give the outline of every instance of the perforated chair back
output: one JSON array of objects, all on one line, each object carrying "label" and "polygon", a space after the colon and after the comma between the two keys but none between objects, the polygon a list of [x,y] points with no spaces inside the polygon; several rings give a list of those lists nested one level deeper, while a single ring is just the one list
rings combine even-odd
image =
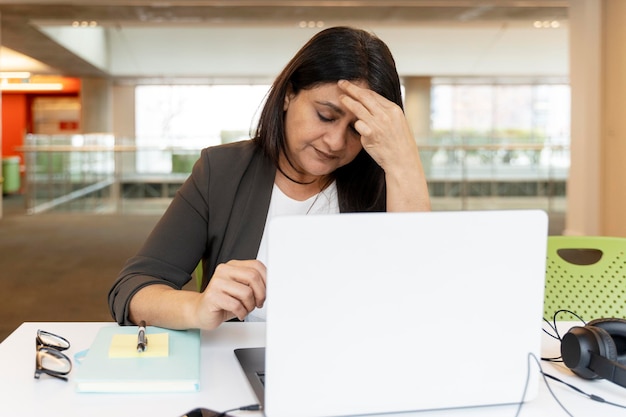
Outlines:
[{"label": "perforated chair back", "polygon": [[[586,321],[604,317],[613,317],[626,318],[626,238],[610,237],[548,236],[544,307],[544,318],[551,321],[556,311],[563,309],[572,311]],[[576,318],[568,314],[559,314],[556,320],[572,320]]]},{"label": "perforated chair back", "polygon": [[193,273],[193,275],[195,278],[196,284],[196,288],[198,292],[202,292],[203,278],[203,263],[201,260],[196,267]]}]

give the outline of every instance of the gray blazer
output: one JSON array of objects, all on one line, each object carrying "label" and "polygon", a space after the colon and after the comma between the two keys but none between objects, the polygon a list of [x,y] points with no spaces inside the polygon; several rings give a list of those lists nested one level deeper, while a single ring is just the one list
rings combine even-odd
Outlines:
[{"label": "gray blazer", "polygon": [[128,319],[128,306],[133,295],[144,286],[158,283],[181,289],[191,278],[191,274],[200,259],[204,259],[204,287],[219,264],[235,259],[256,259],[265,226],[276,170],[271,160],[264,155],[261,149],[250,140],[204,149],[194,166],[191,175],[180,188],[168,208],[136,255],[127,261],[110,291],[108,298],[111,314],[118,323],[124,325],[132,324]]}]

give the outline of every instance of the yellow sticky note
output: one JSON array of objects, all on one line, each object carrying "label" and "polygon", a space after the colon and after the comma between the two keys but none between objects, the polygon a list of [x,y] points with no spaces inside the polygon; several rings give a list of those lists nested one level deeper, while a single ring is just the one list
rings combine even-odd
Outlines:
[{"label": "yellow sticky note", "polygon": [[143,352],[137,352],[137,334],[117,334],[113,335],[109,350],[109,358],[124,358],[147,357],[167,357],[169,354],[169,333],[163,333],[151,334],[153,333],[147,335],[148,342],[147,349]]}]

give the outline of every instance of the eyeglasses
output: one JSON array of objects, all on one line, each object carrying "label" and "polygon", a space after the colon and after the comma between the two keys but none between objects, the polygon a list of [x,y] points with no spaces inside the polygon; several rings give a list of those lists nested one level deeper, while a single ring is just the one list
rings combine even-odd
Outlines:
[{"label": "eyeglasses", "polygon": [[62,351],[67,350],[70,346],[69,341],[62,337],[43,330],[38,330],[36,340],[36,366],[34,378],[38,379],[42,373],[67,381],[66,375],[71,371],[72,365],[71,361]]}]

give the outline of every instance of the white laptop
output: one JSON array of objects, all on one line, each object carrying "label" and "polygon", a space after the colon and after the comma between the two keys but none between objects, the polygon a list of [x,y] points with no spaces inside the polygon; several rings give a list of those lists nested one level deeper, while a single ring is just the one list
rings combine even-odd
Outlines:
[{"label": "white laptop", "polygon": [[[548,218],[544,212],[537,210],[511,210],[504,211],[350,214],[276,218],[270,225],[268,246],[267,321],[266,347],[255,351],[261,358],[251,359],[246,355],[256,350],[238,349],[237,355],[264,408],[267,417],[320,417],[357,415],[518,403],[523,395],[531,353],[540,357],[540,348]],[[539,377],[536,371],[529,381],[526,401],[537,395]],[[264,372],[264,387],[259,383],[258,372]]]}]

